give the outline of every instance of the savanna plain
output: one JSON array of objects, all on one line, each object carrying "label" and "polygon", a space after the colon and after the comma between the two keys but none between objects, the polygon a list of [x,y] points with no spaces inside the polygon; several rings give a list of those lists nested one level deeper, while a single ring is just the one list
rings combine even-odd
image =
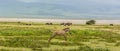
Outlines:
[{"label": "savanna plain", "polygon": [[[108,25],[84,25],[74,24],[70,26],[65,26],[57,24],[49,25],[45,25],[44,23],[28,22],[0,22],[0,51],[120,51],[120,25],[116,25],[112,26]],[[69,34],[69,32],[66,33],[67,37],[67,41],[64,40],[63,36],[57,36],[51,40],[51,43],[48,43],[48,40],[52,34],[52,32],[55,30],[57,30],[65,28],[68,27],[71,29],[70,32],[72,34]]]}]

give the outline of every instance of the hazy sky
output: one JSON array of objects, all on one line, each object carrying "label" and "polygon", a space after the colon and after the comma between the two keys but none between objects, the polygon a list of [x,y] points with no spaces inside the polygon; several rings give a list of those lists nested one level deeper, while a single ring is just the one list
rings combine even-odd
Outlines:
[{"label": "hazy sky", "polygon": [[[65,15],[65,16],[67,15],[79,17],[81,16],[82,18],[82,16],[86,17],[90,16],[93,17],[91,16],[98,17],[120,17],[120,0],[0,0],[0,16],[8,15],[11,14],[9,15],[14,15],[13,13],[17,14],[15,15],[19,15],[19,14],[15,12],[21,12],[17,10],[21,10],[19,9],[12,10],[14,9],[12,8],[16,8],[24,6],[25,7],[23,4],[32,5],[31,7],[33,6],[37,6],[33,4],[37,4],[39,5],[40,3],[45,4],[50,4],[55,6],[53,7],[56,7],[56,5],[64,6],[63,8],[62,6],[62,10],[61,8],[54,10],[57,14],[57,11],[60,12],[59,15],[61,12],[61,15]],[[74,10],[64,11],[60,11],[65,9],[64,8],[64,7],[66,8],[67,7],[68,9],[68,6],[71,10],[72,9]],[[34,11],[34,12],[32,13],[36,13],[35,11],[37,8],[33,8],[32,9],[35,9],[33,10],[31,11],[25,11],[28,13]],[[42,11],[42,12],[46,12],[47,11]],[[54,9],[54,8],[50,8],[50,9]],[[53,11],[50,10],[52,13]],[[39,10],[36,10],[37,12]],[[72,14],[74,15],[69,15]],[[49,11],[48,9],[47,12],[48,11]],[[9,13],[10,11],[11,13]],[[50,13],[49,14],[50,16]]]}]

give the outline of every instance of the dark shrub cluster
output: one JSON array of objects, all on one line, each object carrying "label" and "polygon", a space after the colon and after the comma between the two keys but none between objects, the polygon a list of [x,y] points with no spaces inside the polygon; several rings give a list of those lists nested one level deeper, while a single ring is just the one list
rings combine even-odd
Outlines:
[{"label": "dark shrub cluster", "polygon": [[95,24],[96,21],[94,20],[90,20],[86,22],[87,25],[91,25]]}]

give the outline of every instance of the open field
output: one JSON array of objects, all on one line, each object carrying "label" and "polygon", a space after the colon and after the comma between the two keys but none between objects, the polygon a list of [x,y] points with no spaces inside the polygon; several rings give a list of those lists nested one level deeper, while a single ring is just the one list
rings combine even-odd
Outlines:
[{"label": "open field", "polygon": [[[0,22],[20,22],[18,21],[25,22],[44,22],[42,23],[48,22],[57,23],[66,22],[70,22],[76,24],[85,24],[87,20],[88,22],[89,20],[75,19],[38,19],[34,18],[36,19],[30,18],[0,18]],[[120,20],[95,20],[97,25],[106,24],[106,25],[113,24],[120,25]]]},{"label": "open field", "polygon": [[[66,26],[62,26],[57,24],[53,25],[44,25],[43,23],[23,22],[0,22],[0,51],[120,51],[120,25],[108,26],[110,25],[78,25]],[[51,35],[52,35],[52,31],[56,30],[57,29],[62,29],[66,27],[70,27],[71,29],[71,34],[67,33],[67,40],[68,38],[67,42],[63,40],[65,39],[64,38],[60,36],[58,36],[53,39],[52,39],[51,43],[48,43],[48,40]],[[32,24],[30,25],[25,25],[27,24]]]}]

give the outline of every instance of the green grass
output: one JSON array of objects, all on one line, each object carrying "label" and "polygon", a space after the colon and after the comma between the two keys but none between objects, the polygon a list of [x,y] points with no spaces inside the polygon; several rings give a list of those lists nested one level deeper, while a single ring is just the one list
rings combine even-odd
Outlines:
[{"label": "green grass", "polygon": [[110,51],[110,50],[106,48],[107,49],[99,48],[92,48],[88,46],[81,46],[77,49],[73,49],[68,51]]},{"label": "green grass", "polygon": [[114,45],[116,46],[120,46],[120,42],[118,42]]},{"label": "green grass", "polygon": [[[65,26],[61,26],[57,24],[53,25],[44,25],[43,23],[23,22],[0,22],[0,46],[6,47],[10,48],[8,47],[17,48],[28,48],[32,51],[53,51],[51,50],[60,51],[81,51],[79,50],[84,51],[110,51],[110,48],[102,48],[104,47],[108,47],[104,44],[107,43],[112,43],[116,44],[114,46],[119,47],[119,43],[120,44],[118,41],[120,41],[120,33],[114,32],[116,30],[120,30],[120,26],[118,25],[114,26],[102,25],[81,25]],[[67,42],[65,42],[63,37],[59,36],[58,36],[53,39],[52,39],[51,43],[48,43],[48,40],[51,35],[52,35],[52,31],[56,30],[57,29],[62,29],[66,27],[70,27],[71,29],[71,34],[67,33],[67,40],[68,38]],[[1,49],[1,51],[8,51],[5,49]],[[96,46],[100,44],[103,45],[102,47],[98,46]],[[91,43],[95,41],[98,43],[93,43]],[[93,47],[91,47],[95,44],[97,45]],[[30,25],[25,25],[27,24],[32,24]],[[58,47],[63,47],[61,48],[56,48]],[[113,46],[109,46],[112,47],[113,47]],[[76,48],[71,48],[74,47]]]}]

